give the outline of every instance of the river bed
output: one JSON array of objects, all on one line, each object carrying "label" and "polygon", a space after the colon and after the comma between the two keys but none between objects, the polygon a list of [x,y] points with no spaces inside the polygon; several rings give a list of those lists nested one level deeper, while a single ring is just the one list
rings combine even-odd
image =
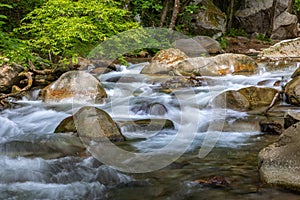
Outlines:
[{"label": "river bed", "polygon": [[[70,156],[53,159],[46,159],[41,156],[36,157],[20,155],[12,157],[9,151],[14,151],[1,148],[0,165],[0,199],[127,199],[228,199],[300,199],[299,194],[289,191],[264,185],[259,180],[257,155],[260,150],[276,140],[278,136],[261,134],[258,123],[265,117],[258,115],[251,115],[246,113],[223,109],[218,110],[210,107],[209,103],[211,99],[222,91],[260,85],[261,81],[265,81],[263,86],[279,88],[281,86],[273,86],[276,81],[287,80],[296,68],[295,63],[270,71],[265,64],[259,64],[259,74],[250,76],[230,75],[222,77],[204,77],[209,84],[193,88],[181,88],[170,94],[159,90],[159,81],[165,77],[141,76],[140,72],[145,63],[126,66],[118,66],[118,72],[112,72],[97,76],[101,81],[109,97],[106,103],[96,106],[108,112],[115,121],[145,119],[170,119],[174,124],[174,129],[164,129],[157,131],[141,129],[122,128],[122,133],[129,139],[120,145],[121,148],[141,153],[151,152],[164,147],[174,139],[179,131],[191,121],[197,117],[195,133],[190,144],[181,157],[169,165],[161,169],[146,173],[127,173],[115,170],[110,166],[103,165],[93,157],[76,157]],[[65,104],[47,104],[37,100],[37,90],[32,95],[14,103],[14,108],[5,110],[0,113],[0,145],[12,140],[27,141],[26,145],[32,145],[35,140],[43,141],[52,136],[57,125],[65,118],[73,114],[74,110],[81,106],[66,102]],[[197,183],[197,180],[207,180],[217,175],[225,178],[229,184],[223,187],[213,187]],[[199,151],[205,143],[213,144],[212,149],[205,157],[199,159]],[[144,105],[164,105],[156,111],[147,110]],[[283,110],[290,109],[289,105],[281,103]],[[169,150],[178,151],[175,146]],[[280,121],[283,117],[275,118]],[[32,148],[34,152],[40,150]],[[164,107],[165,111],[160,112]]]}]

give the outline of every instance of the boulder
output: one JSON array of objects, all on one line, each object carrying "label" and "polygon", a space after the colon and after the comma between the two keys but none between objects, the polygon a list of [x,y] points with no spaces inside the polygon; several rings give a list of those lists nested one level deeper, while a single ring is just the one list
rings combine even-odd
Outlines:
[{"label": "boulder", "polygon": [[124,141],[124,136],[120,132],[119,128],[109,115],[104,111],[100,109],[93,107],[87,106],[83,107],[72,116],[70,116],[61,121],[59,125],[55,128],[55,133],[75,133],[82,138],[87,138],[91,140],[98,139],[102,137],[106,137],[112,141]]},{"label": "boulder", "polygon": [[284,128],[286,129],[293,125],[294,124],[298,123],[299,121],[300,123],[300,113],[296,112],[293,112],[289,111],[289,112],[285,114],[284,119]]},{"label": "boulder", "polygon": [[176,40],[176,46],[175,44],[176,49],[180,49],[183,52],[189,57],[198,57],[204,55],[208,55],[207,51],[206,50],[202,45],[192,38],[188,38],[190,39],[182,39]]},{"label": "boulder", "polygon": [[182,61],[187,58],[186,54],[178,49],[173,48],[169,48],[171,49],[162,50],[157,53],[152,59],[150,63],[143,68],[141,72],[143,74],[168,74],[172,71],[172,67]]},{"label": "boulder", "polygon": [[218,33],[225,33],[226,29],[226,14],[224,13],[217,7],[213,4],[212,0],[203,0],[199,1],[196,1],[196,4],[198,4],[198,9],[194,14],[190,16],[191,18],[191,33],[195,35],[203,35],[212,36]]},{"label": "boulder", "polygon": [[272,102],[274,98],[274,96],[279,92],[275,89],[271,88],[263,88],[251,86],[252,87],[243,88],[239,90],[235,91],[232,90],[226,91],[218,95],[212,100],[210,104],[214,107],[226,108],[234,110],[243,111],[259,111],[262,109],[266,109]]},{"label": "boulder", "polygon": [[192,38],[193,40],[197,42],[210,54],[216,54],[222,52],[223,52],[223,51],[219,42],[212,38],[207,36],[196,36]]},{"label": "boulder", "polygon": [[270,134],[273,135],[280,135],[282,133],[283,129],[283,127],[279,122],[275,121],[264,120],[259,122],[261,132],[264,133]]},{"label": "boulder", "polygon": [[190,73],[197,76],[201,75],[202,76],[218,76],[230,74],[241,74],[245,75],[256,74],[258,70],[257,64],[254,59],[248,56],[241,54],[236,54],[226,53],[222,54],[212,57],[205,57],[189,58],[179,63],[175,66],[173,70],[176,69],[178,74]]},{"label": "boulder", "polygon": [[74,121],[74,120],[73,116],[70,116],[62,120],[59,124],[55,129],[54,133],[76,133],[77,131]]},{"label": "boulder", "polygon": [[277,40],[290,38],[294,38],[298,36],[299,29],[298,26],[298,20],[297,16],[285,11],[279,15],[276,17],[275,17],[272,34],[271,35],[271,39],[277,39]]},{"label": "boulder", "polygon": [[300,76],[300,64],[299,62],[299,66],[296,70],[292,75],[291,78],[297,78],[295,77]]},{"label": "boulder", "polygon": [[85,151],[86,149],[79,138],[72,135],[66,134],[22,134],[9,138],[9,140],[5,142],[0,144],[0,154],[5,156],[16,157],[22,156],[27,157],[41,157],[45,159],[53,159],[61,157],[70,156],[76,156],[80,155],[82,156],[86,155]]},{"label": "boulder", "polygon": [[83,139],[100,141],[105,138],[107,138],[111,141],[117,142],[126,140],[125,139],[124,137],[121,133],[117,125],[116,124],[108,114],[104,111],[95,107],[90,106],[87,106],[83,107],[79,110],[73,115],[74,119],[74,123],[76,126],[78,135]]},{"label": "boulder", "polygon": [[218,41],[217,41],[210,37],[206,36],[196,36],[196,37],[185,39],[176,40],[176,44],[175,46],[176,48],[181,50],[182,51],[189,57],[193,57],[206,56],[209,54],[216,54],[222,52],[222,49]]},{"label": "boulder", "polygon": [[131,108],[131,111],[136,114],[137,113],[141,113],[149,115],[155,115],[160,116],[164,115],[168,112],[166,107],[163,104],[154,102],[155,103],[145,102],[144,103],[140,103],[140,104],[135,106]]},{"label": "boulder", "polygon": [[260,58],[277,58],[275,59],[282,58],[288,58],[286,57],[292,58],[296,58],[296,59],[300,57],[300,47],[299,49],[300,43],[300,38],[294,38],[296,39],[284,40],[282,41],[277,43],[274,45],[268,48],[263,50],[259,55]]},{"label": "boulder", "polygon": [[245,75],[256,74],[258,70],[257,64],[254,59],[248,56],[241,54],[236,54],[226,53],[211,57],[199,57],[191,58],[181,57],[174,62],[169,62],[172,64],[169,64],[168,57],[161,57],[162,60],[159,62],[155,59],[148,65],[144,67],[141,73],[148,74],[165,74],[187,76],[217,76],[231,74],[241,74]]},{"label": "boulder", "polygon": [[235,14],[240,26],[240,28],[244,29],[247,33],[265,33],[267,32],[270,25],[269,18],[273,2],[273,0],[245,0],[244,6],[237,10]]},{"label": "boulder", "polygon": [[297,77],[293,79],[289,82],[286,84],[285,89],[286,99],[289,104],[294,104],[292,105],[300,106],[300,76],[297,76]]},{"label": "boulder", "polygon": [[259,171],[261,179],[265,183],[274,185],[281,186],[288,189],[300,191],[300,158],[299,154],[300,150],[300,123],[298,123],[293,125],[283,132],[278,141],[265,148],[259,152],[258,159]]},{"label": "boulder", "polygon": [[12,86],[15,85],[19,84],[21,77],[18,76],[19,73],[23,71],[23,68],[16,66],[10,66],[5,64],[1,66],[0,67],[0,93],[10,93],[11,91]]},{"label": "boulder", "polygon": [[135,132],[139,131],[142,132],[154,131],[159,131],[163,129],[174,129],[174,125],[172,121],[167,119],[136,119],[138,120],[126,121],[122,120],[118,120],[117,123],[121,130],[125,132]]},{"label": "boulder", "polygon": [[270,16],[273,9],[275,11],[274,20],[271,36],[272,39],[284,39],[297,37],[299,32],[297,24],[298,23],[297,16],[291,14],[292,10],[292,0],[278,0],[274,8],[273,8],[273,0],[245,0],[244,4],[236,13],[236,18],[239,23],[240,27],[250,34],[255,33],[261,33],[265,34],[269,31],[270,23]]},{"label": "boulder", "polygon": [[92,76],[92,75],[82,71],[70,71],[65,73],[57,80],[46,87],[40,91],[39,95],[39,99],[40,99],[47,103],[59,102],[90,103],[102,103],[107,96],[107,95],[99,80]]}]

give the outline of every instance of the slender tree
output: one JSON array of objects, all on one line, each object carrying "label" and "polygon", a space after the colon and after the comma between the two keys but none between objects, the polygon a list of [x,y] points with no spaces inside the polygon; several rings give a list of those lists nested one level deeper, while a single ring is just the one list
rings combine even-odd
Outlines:
[{"label": "slender tree", "polygon": [[170,24],[169,27],[169,29],[172,29],[170,30],[174,29],[176,22],[180,9],[180,0],[174,0],[174,4],[173,11]]}]

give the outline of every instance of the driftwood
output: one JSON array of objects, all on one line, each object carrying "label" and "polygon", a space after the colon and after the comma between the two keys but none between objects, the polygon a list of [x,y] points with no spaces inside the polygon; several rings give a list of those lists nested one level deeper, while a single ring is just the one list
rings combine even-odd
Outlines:
[{"label": "driftwood", "polygon": [[55,69],[51,69],[37,70],[31,61],[28,62],[30,71],[31,71],[38,75],[46,75],[53,74]]},{"label": "driftwood", "polygon": [[33,73],[31,72],[22,72],[17,76],[25,76],[27,79],[27,85],[23,88],[16,92],[13,92],[9,94],[5,94],[1,96],[0,97],[0,101],[9,97],[16,97],[21,94],[21,93],[26,91],[30,89],[31,88],[33,83],[33,79],[32,77]]}]

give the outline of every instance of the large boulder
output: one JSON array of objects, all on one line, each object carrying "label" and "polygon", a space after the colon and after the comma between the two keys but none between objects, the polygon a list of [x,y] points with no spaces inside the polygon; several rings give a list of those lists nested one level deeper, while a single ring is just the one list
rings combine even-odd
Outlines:
[{"label": "large boulder", "polygon": [[212,38],[207,36],[196,36],[196,37],[185,39],[180,39],[176,41],[176,44],[175,46],[178,50],[179,49],[184,52],[187,56],[192,57],[207,56],[205,55],[212,54],[216,54],[222,52],[222,49],[219,42]]},{"label": "large boulder", "polygon": [[298,112],[292,112],[291,111],[287,112],[284,116],[284,128],[286,129],[293,125],[294,124],[298,123],[299,121],[300,123],[300,113]]},{"label": "large boulder", "polygon": [[98,140],[105,137],[112,141],[124,141],[124,137],[121,133],[117,125],[108,114],[104,111],[100,109],[93,107],[89,106],[85,106],[79,110],[72,116],[68,117],[61,122],[55,129],[55,133],[67,133],[71,132],[75,133],[82,138],[89,140]]},{"label": "large boulder", "polygon": [[224,53],[226,54],[222,54],[212,57],[204,57],[190,58],[186,59],[173,68],[177,70],[177,74],[192,73],[190,74],[205,76],[218,76],[230,74],[239,74],[248,75],[257,73],[257,64],[254,59],[248,56],[240,54]]},{"label": "large boulder", "polygon": [[293,78],[290,82],[286,84],[285,89],[285,93],[287,98],[287,102],[294,105],[300,106],[300,76],[296,76],[298,77]]},{"label": "large boulder", "polygon": [[240,27],[244,29],[248,33],[261,33],[265,34],[269,31],[270,25],[270,16],[274,8],[275,13],[274,18],[274,24],[273,24],[271,37],[274,39],[285,39],[290,38],[297,37],[298,33],[297,20],[297,16],[291,14],[292,8],[292,0],[277,0],[277,2],[274,6],[276,6],[273,8],[273,0],[245,0],[244,4],[236,13],[236,17],[239,23]]},{"label": "large boulder", "polygon": [[57,80],[46,87],[40,92],[39,97],[41,99],[45,102],[49,103],[56,102],[63,102],[86,103],[102,103],[107,96],[107,95],[99,80],[94,77],[90,74],[83,71],[70,71],[65,73]]},{"label": "large boulder", "polygon": [[15,66],[4,65],[0,66],[0,93],[10,93],[11,91],[12,86],[15,85],[19,84],[19,81],[22,79],[17,75],[23,70],[21,67]]},{"label": "large boulder", "polygon": [[281,136],[278,141],[274,143],[260,151],[258,158],[259,171],[260,175],[262,181],[268,184],[277,185],[286,188],[294,190],[300,191],[300,158],[299,154],[300,150],[300,122],[288,128]]},{"label": "large boulder", "polygon": [[146,65],[141,72],[143,74],[170,74],[168,73],[172,71],[174,65],[178,64],[179,62],[184,60],[184,59],[188,58],[185,53],[178,49],[173,48],[169,48],[171,49],[162,50],[157,53],[152,59],[149,65]]},{"label": "large boulder", "polygon": [[276,17],[275,18],[273,26],[273,30],[271,35],[271,39],[281,39],[294,38],[298,36],[299,31],[298,24],[298,20],[297,16],[290,13],[286,11],[284,11]]},{"label": "large boulder", "polygon": [[203,35],[212,36],[218,33],[225,33],[226,29],[226,14],[224,13],[217,7],[213,4],[212,0],[199,0],[194,2],[198,5],[198,9],[195,14],[191,15],[191,32],[196,35]]},{"label": "large boulder", "polygon": [[280,42],[279,42],[272,46],[268,48],[263,50],[258,56],[264,59],[265,58],[277,58],[275,59],[282,58],[288,58],[286,57],[292,58],[299,59],[300,55],[300,47],[299,49],[300,43],[300,37],[298,38],[288,40],[284,40]]},{"label": "large boulder", "polygon": [[272,102],[274,98],[274,96],[279,92],[275,89],[271,88],[263,88],[251,86],[251,87],[242,88],[242,89],[236,91],[232,90],[226,91],[218,95],[212,100],[211,105],[214,107],[226,108],[229,109],[241,111],[262,111],[268,107]]},{"label": "large boulder", "polygon": [[[150,64],[144,67],[141,73],[146,74],[167,74],[171,75],[194,76],[218,76],[230,74],[240,74],[247,75],[256,74],[258,69],[255,60],[248,56],[241,54],[229,54],[231,53],[222,54],[212,57],[202,57],[188,58],[184,56],[181,56],[182,53],[175,57],[171,54],[171,60],[166,54],[167,52],[166,50],[162,50],[162,51],[158,53],[159,59],[155,58],[152,60]],[[160,54],[166,55],[162,56]]]}]

